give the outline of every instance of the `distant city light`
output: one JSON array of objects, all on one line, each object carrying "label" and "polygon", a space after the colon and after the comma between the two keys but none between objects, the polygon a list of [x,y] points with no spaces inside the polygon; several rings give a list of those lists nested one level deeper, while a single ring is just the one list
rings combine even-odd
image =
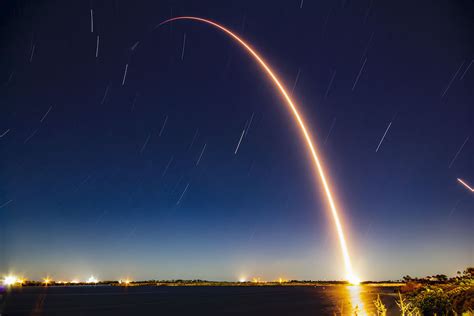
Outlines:
[{"label": "distant city light", "polygon": [[131,280],[127,278],[128,279],[123,280],[119,280],[119,284],[129,285],[131,282]]},{"label": "distant city light", "polygon": [[50,277],[47,277],[43,279],[44,286],[45,284],[46,286],[50,284],[52,281]]},{"label": "distant city light", "polygon": [[92,275],[87,281],[87,283],[95,283],[93,284],[100,282]]},{"label": "distant city light", "polygon": [[289,281],[285,279],[280,277],[278,280],[278,282],[281,283],[279,284],[284,283]]},{"label": "distant city light", "polygon": [[2,284],[6,286],[10,286],[14,285],[18,283],[22,283],[21,281],[18,277],[11,275],[7,276],[6,275],[2,281]]},{"label": "distant city light", "polygon": [[265,281],[264,281],[259,277],[254,277],[253,279],[252,277],[252,282],[255,283],[265,283]]}]

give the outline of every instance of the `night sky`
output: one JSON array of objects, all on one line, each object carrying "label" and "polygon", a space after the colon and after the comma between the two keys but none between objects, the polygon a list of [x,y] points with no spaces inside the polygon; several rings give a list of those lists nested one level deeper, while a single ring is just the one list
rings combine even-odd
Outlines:
[{"label": "night sky", "polygon": [[304,114],[331,179],[344,222],[354,268],[362,279],[378,280],[443,273],[451,275],[474,263],[474,194],[457,182],[458,177],[474,185],[474,4],[470,1],[298,1],[116,1],[3,1],[0,7],[0,114],[1,179],[0,184],[0,274],[15,272],[37,280],[48,274],[57,279],[85,279],[92,274],[100,279],[152,279],[197,278],[219,280],[259,277],[266,279],[343,279],[345,274],[332,220],[301,135],[280,96],[252,59],[224,34],[207,25],[189,21],[178,21],[155,29],[160,22],[173,16],[190,15],[213,19],[242,35],[264,56],[282,78]]}]

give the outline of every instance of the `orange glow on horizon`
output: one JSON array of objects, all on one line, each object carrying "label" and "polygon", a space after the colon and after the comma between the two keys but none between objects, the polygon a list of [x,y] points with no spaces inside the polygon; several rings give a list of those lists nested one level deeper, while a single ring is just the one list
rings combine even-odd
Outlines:
[{"label": "orange glow on horizon", "polygon": [[120,279],[119,282],[119,284],[122,284],[126,286],[130,285],[132,281],[128,278],[124,280]]},{"label": "orange glow on horizon", "polygon": [[304,137],[304,139],[313,159],[317,173],[323,186],[336,228],[345,266],[347,280],[353,284],[357,284],[361,282],[353,272],[349,253],[339,215],[327,180],[325,174],[324,169],[316,151],[314,143],[306,127],[306,125],[297,108],[287,92],[284,86],[264,60],[251,46],[238,36],[228,29],[215,22],[203,18],[188,16],[182,16],[169,19],[159,24],[159,26],[175,20],[192,20],[202,22],[213,26],[226,33],[241,45],[259,64],[276,86],[285,100],[287,105],[297,122]]},{"label": "orange glow on horizon", "polygon": [[43,279],[43,282],[45,286],[47,286],[52,283],[52,279],[48,276],[47,277]]}]

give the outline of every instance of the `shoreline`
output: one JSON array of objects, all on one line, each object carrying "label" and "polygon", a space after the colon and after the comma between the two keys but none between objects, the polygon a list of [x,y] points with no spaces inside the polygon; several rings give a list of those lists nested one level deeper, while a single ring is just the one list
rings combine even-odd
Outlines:
[{"label": "shoreline", "polygon": [[[125,283],[120,283],[117,281],[113,281],[109,282],[102,282],[94,284],[86,283],[79,283],[75,284],[71,283],[53,283],[46,285],[39,282],[29,282],[21,285],[17,285],[13,287],[98,287],[103,286],[126,287],[142,287],[146,286],[167,287],[325,287],[348,286],[354,286],[346,282],[302,282],[298,281],[292,282],[229,282],[207,281],[182,281],[178,282],[168,281],[141,281]],[[397,282],[383,282],[379,283],[375,282],[367,282],[355,286],[372,287],[393,287],[395,288],[405,286],[405,283]]]}]

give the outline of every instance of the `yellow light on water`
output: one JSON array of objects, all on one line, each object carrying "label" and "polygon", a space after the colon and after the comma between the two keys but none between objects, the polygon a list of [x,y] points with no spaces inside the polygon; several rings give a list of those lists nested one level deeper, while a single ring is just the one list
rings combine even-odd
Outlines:
[{"label": "yellow light on water", "polygon": [[347,287],[349,299],[349,302],[351,306],[351,315],[356,315],[365,316],[369,315],[369,314],[364,303],[364,301],[362,295],[362,286],[358,285],[351,285]]}]

